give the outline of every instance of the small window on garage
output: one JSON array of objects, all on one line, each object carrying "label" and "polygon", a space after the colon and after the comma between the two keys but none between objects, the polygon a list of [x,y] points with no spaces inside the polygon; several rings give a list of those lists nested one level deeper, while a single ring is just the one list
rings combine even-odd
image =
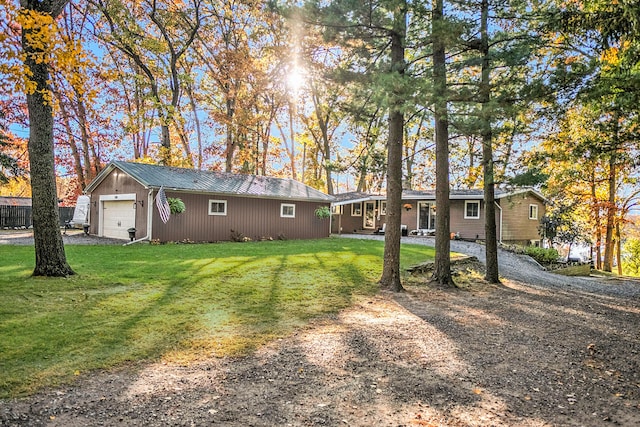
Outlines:
[{"label": "small window on garage", "polygon": [[362,204],[360,203],[355,203],[351,205],[351,216],[362,216]]},{"label": "small window on garage", "polygon": [[281,206],[281,217],[286,218],[295,218],[295,204],[290,204],[282,203]]},{"label": "small window on garage", "polygon": [[534,204],[530,204],[532,205],[529,205],[529,219],[533,220],[537,220],[538,218],[538,206]]},{"label": "small window on garage", "polygon": [[465,209],[464,218],[467,219],[479,219],[480,217],[480,201],[465,201]]},{"label": "small window on garage", "polygon": [[226,216],[227,214],[227,201],[225,200],[209,200],[209,208],[208,215]]}]

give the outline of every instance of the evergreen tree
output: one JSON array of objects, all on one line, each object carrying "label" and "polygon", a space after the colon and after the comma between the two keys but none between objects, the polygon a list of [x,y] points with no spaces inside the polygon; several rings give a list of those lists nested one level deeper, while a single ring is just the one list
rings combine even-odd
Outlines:
[{"label": "evergreen tree", "polygon": [[317,17],[311,22],[325,27],[325,37],[337,43],[353,55],[353,62],[345,73],[352,81],[367,82],[373,89],[373,104],[382,106],[387,112],[388,133],[387,144],[387,207],[384,263],[380,286],[395,291],[402,290],[400,275],[401,204],[402,190],[402,155],[404,132],[404,113],[408,90],[405,59],[405,48],[407,29],[407,0],[397,0],[356,2],[349,0],[331,2],[327,7],[311,1],[306,6],[306,16]]}]

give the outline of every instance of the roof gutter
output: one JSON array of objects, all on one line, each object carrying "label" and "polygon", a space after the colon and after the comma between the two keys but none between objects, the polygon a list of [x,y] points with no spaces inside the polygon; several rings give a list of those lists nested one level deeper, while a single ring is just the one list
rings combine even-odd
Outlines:
[{"label": "roof gutter", "polygon": [[498,242],[501,243],[502,243],[503,223],[503,211],[501,207],[498,203],[494,201],[495,206],[499,209],[499,225],[500,229]]},{"label": "roof gutter", "polygon": [[154,190],[153,189],[149,189],[147,204],[148,208],[147,209],[147,232],[146,236],[142,237],[142,238],[125,243],[123,246],[127,246],[147,240],[151,240],[152,221],[153,207],[153,199],[152,195]]}]

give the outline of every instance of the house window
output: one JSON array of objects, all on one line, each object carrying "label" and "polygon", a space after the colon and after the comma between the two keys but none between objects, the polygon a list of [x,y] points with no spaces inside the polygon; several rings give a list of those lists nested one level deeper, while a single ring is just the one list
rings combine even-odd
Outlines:
[{"label": "house window", "polygon": [[227,201],[225,200],[209,200],[209,208],[208,213],[209,215],[226,216],[227,214]]},{"label": "house window", "polygon": [[379,215],[385,216],[386,214],[386,210],[387,202],[385,201],[380,201]]},{"label": "house window", "polygon": [[360,203],[355,203],[351,205],[351,216],[362,216],[362,204]]},{"label": "house window", "polygon": [[343,206],[341,205],[333,205],[331,208],[332,215],[333,214],[342,214],[343,212]]},{"label": "house window", "polygon": [[282,203],[281,206],[281,214],[280,216],[284,218],[295,218],[295,205],[293,204],[288,204]]},{"label": "house window", "polygon": [[538,206],[533,204],[529,205],[529,219],[533,220],[537,220],[538,218]]},{"label": "house window", "polygon": [[465,201],[465,209],[464,218],[467,219],[479,219],[480,217],[480,202],[478,201]]}]

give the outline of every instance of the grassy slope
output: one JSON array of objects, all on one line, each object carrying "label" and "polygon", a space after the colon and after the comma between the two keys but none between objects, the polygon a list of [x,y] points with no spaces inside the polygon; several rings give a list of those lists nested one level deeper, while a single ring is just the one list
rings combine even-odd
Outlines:
[{"label": "grassy slope", "polygon": [[[312,241],[229,243],[201,245],[67,246],[67,257],[78,275],[65,279],[34,278],[30,276],[34,263],[33,247],[0,246],[0,285],[2,292],[0,303],[0,397],[28,393],[44,386],[56,384],[88,370],[112,366],[126,361],[161,358],[181,362],[209,355],[242,354],[271,339],[284,335],[313,317],[334,312],[349,305],[354,296],[374,293],[382,269],[383,242],[345,239],[325,239]],[[403,246],[401,259],[403,267],[434,257],[432,248],[421,246]]]}]

